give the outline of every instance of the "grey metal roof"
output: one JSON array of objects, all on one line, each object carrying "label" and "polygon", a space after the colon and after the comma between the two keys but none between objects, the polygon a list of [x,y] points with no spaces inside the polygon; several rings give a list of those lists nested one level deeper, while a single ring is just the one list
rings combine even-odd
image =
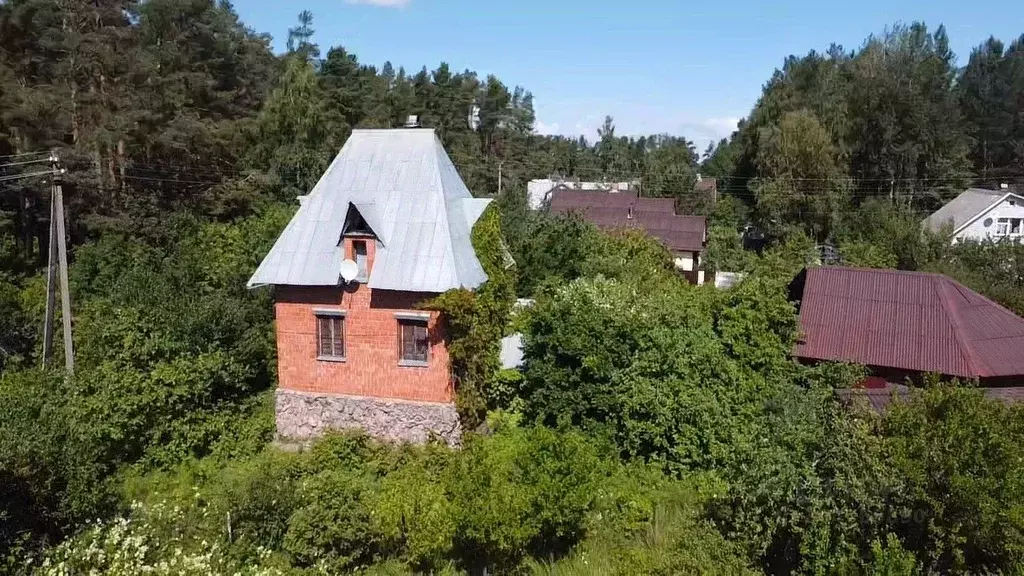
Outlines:
[{"label": "grey metal roof", "polygon": [[469,241],[472,226],[490,201],[473,198],[431,129],[399,129],[394,130],[355,130],[313,189],[248,282],[248,286],[275,285],[338,286],[342,255],[339,243],[350,204],[354,206],[377,236],[375,258],[368,282],[369,288],[437,293],[456,288],[474,288],[486,281],[487,277]]},{"label": "grey metal roof", "polygon": [[995,190],[972,188],[965,191],[922,221],[922,224],[932,231],[940,231],[943,226],[952,223],[954,233],[1008,193],[1004,190]]}]

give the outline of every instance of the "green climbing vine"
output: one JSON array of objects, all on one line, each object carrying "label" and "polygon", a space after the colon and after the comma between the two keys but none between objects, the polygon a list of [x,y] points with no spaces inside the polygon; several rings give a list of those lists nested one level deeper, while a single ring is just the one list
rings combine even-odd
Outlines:
[{"label": "green climbing vine", "polygon": [[476,429],[484,420],[488,407],[488,387],[500,370],[500,342],[507,329],[510,311],[515,301],[515,269],[502,240],[499,211],[493,203],[485,211],[472,229],[472,242],[478,258],[488,276],[488,280],[474,291],[462,289],[448,291],[434,299],[428,306],[443,313],[446,324],[446,336],[450,365],[456,393],[456,403],[464,430]]}]

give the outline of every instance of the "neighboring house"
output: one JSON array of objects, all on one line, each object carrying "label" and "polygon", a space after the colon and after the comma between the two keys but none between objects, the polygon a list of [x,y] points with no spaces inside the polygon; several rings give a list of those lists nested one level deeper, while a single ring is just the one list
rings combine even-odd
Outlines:
[{"label": "neighboring house", "polygon": [[549,201],[553,192],[557,190],[573,190],[596,191],[611,193],[617,193],[628,192],[634,195],[639,186],[639,181],[617,182],[587,182],[554,178],[530,180],[527,185],[528,201],[531,209],[536,210],[542,208],[545,202]]},{"label": "neighboring house", "polygon": [[550,200],[550,211],[556,214],[576,213],[585,220],[603,229],[640,228],[660,241],[673,255],[676,265],[693,284],[704,284],[704,271],[699,269],[701,256],[706,245],[706,219],[702,216],[682,216],[675,213],[675,200],[671,198],[640,198],[631,193],[616,194],[597,192],[558,190],[553,193]]},{"label": "neighboring house", "polygon": [[[455,444],[460,435],[440,313],[419,308],[423,302],[452,288],[474,289],[488,279],[470,244],[470,232],[490,200],[473,198],[431,129],[401,129],[393,130],[355,130],[301,206],[247,285],[274,287],[279,386],[276,397],[277,436],[290,439],[309,439],[331,428],[361,427],[377,437],[422,442],[433,433]],[[355,261],[356,279],[347,283],[339,277],[345,260]]]},{"label": "neighboring house", "polygon": [[710,198],[712,204],[716,203],[718,194],[717,185],[717,179],[713,178],[704,178],[698,173],[696,177],[696,181],[694,187],[694,191],[699,194],[703,194]]},{"label": "neighboring house", "polygon": [[1010,400],[1024,398],[1024,320],[1001,306],[943,275],[915,272],[826,266],[805,269],[790,285],[790,299],[798,303],[801,336],[793,354],[802,361],[812,363],[819,361],[847,361],[865,365],[871,375],[861,386],[874,390],[866,394],[887,397],[908,381],[916,383],[927,373],[976,381],[992,396]]},{"label": "neighboring house", "polygon": [[1004,186],[999,190],[993,190],[974,188],[967,190],[924,220],[923,225],[929,229],[938,232],[947,226],[951,227],[954,240],[975,240],[1009,238],[1020,241],[1024,236],[1024,196]]}]

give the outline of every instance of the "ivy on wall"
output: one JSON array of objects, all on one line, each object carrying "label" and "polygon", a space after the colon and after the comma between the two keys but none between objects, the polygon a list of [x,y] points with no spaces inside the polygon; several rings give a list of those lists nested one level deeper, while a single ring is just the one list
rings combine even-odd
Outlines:
[{"label": "ivy on wall", "polygon": [[447,291],[431,301],[427,306],[442,313],[446,323],[446,335],[451,371],[456,393],[456,404],[464,430],[473,430],[483,423],[488,407],[488,388],[500,370],[500,342],[507,329],[510,311],[515,301],[515,269],[502,240],[499,210],[492,203],[473,227],[472,242],[478,258],[489,279],[475,291],[460,289]]}]

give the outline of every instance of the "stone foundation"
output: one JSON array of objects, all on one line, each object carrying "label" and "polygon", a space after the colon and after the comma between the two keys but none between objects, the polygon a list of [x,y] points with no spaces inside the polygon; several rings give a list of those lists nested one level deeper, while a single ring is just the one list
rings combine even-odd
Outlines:
[{"label": "stone foundation", "polygon": [[313,439],[332,429],[361,428],[372,436],[386,440],[423,444],[435,435],[451,445],[460,444],[461,430],[455,404],[418,402],[404,400],[282,390],[276,392],[276,414],[277,436],[282,439],[300,441]]}]

